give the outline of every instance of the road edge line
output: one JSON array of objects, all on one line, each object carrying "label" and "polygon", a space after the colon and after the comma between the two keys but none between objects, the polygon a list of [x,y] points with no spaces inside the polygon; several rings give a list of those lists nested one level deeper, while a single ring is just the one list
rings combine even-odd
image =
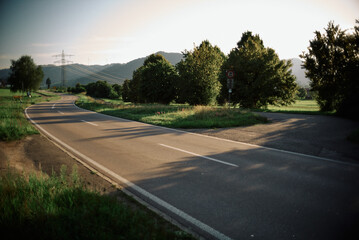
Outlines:
[{"label": "road edge line", "polygon": [[313,159],[325,161],[337,164],[350,166],[355,167],[359,167],[359,163],[350,162],[346,162],[338,160],[313,155],[285,150],[274,148],[248,143],[233,140],[221,138],[213,136],[202,134],[186,131],[178,129],[155,125],[138,121],[126,119],[96,112],[78,107],[73,100],[73,104],[76,108],[90,112],[91,112],[104,115],[112,118],[119,119],[123,121],[131,121],[136,122],[155,127],[168,130],[168,131],[172,131],[182,133],[187,133],[192,135],[204,137],[233,143],[237,144],[241,144],[247,146],[255,147],[274,151],[283,153],[287,153],[293,155],[301,156],[311,158]]},{"label": "road edge line", "polygon": [[[207,225],[193,217],[152,194],[143,189],[126,179],[115,173],[109,169],[105,167],[78,151],[68,145],[48,132],[31,119],[27,112],[28,109],[35,105],[31,105],[24,110],[25,114],[28,119],[33,124],[44,134],[51,138],[52,138],[52,142],[57,142],[57,144],[62,145],[61,149],[65,148],[67,153],[71,153],[70,156],[80,160],[81,164],[85,163],[77,157],[72,154],[73,153],[84,159],[90,163],[100,169],[95,168],[96,172],[99,172],[99,169],[110,175],[138,193],[147,198],[176,215],[200,229],[210,235],[218,239],[225,240],[232,240],[229,237]],[[177,222],[177,221],[149,204],[150,203],[146,203],[145,206],[151,206],[150,210],[154,209],[159,212],[161,216],[165,215],[166,216],[173,221]],[[188,227],[183,228],[182,224],[178,224],[180,228],[188,232]],[[119,189],[127,194],[130,193],[129,191],[124,189]],[[136,199],[140,198],[131,192],[130,196],[135,196]],[[145,202],[145,201],[141,199],[141,202]],[[104,179],[106,180],[111,179],[104,175],[109,179]],[[190,231],[191,235],[194,232]],[[115,182],[117,186],[119,184]]]}]

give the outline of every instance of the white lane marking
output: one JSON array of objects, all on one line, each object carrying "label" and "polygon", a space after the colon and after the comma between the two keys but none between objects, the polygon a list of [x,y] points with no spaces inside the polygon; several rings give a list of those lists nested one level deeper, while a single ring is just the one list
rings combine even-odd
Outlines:
[{"label": "white lane marking", "polygon": [[[359,164],[354,162],[346,162],[323,157],[316,156],[312,155],[285,150],[262,146],[243,142],[226,139],[221,138],[208,135],[201,134],[190,132],[185,131],[177,129],[169,128],[161,126],[158,126],[150,124],[132,120],[124,119],[125,118],[116,117],[104,114],[101,114],[108,117],[119,120],[124,121],[131,122],[137,122],[146,125],[158,128],[164,129],[168,131],[183,133],[189,134],[191,135],[203,137],[233,143],[258,148],[289,154],[304,157],[325,161],[337,164],[351,166],[355,167],[359,167]],[[73,101],[73,105],[77,108],[83,110],[81,111],[85,111],[97,113],[97,112],[92,111],[80,108],[75,103],[75,101]]]},{"label": "white lane marking", "polygon": [[97,124],[90,122],[89,122],[85,120],[80,120],[83,122],[90,124],[94,126],[99,126]]},{"label": "white lane marking", "polygon": [[52,106],[52,109],[54,109],[56,104],[58,103],[54,103]]},{"label": "white lane marking", "polygon": [[25,114],[28,119],[38,128],[44,133],[55,141],[61,145],[79,156],[95,166],[99,169],[110,175],[125,184],[130,188],[134,190],[143,196],[155,202],[166,209],[189,222],[204,231],[208,233],[214,237],[218,239],[225,240],[231,240],[231,238],[216,230],[207,225],[193,217],[180,210],[175,207],[143,189],[133,183],[110,170],[102,165],[98,163],[94,160],[81,153],[68,145],[48,132],[40,126],[33,120],[30,117],[27,113],[27,111],[31,106],[25,109]]},{"label": "white lane marking", "polygon": [[235,167],[238,167],[238,165],[230,163],[213,158],[205,156],[191,152],[185,150],[170,146],[163,144],[158,144],[164,147],[168,148],[182,152],[199,157],[209,160],[213,161],[227,165]]},{"label": "white lane marking", "polygon": [[60,114],[64,114],[64,113],[58,110],[57,110]]}]

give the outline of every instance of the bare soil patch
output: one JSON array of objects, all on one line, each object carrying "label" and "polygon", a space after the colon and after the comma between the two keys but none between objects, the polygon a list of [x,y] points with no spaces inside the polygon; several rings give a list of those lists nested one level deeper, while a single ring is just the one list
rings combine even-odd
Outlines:
[{"label": "bare soil patch", "polygon": [[77,167],[77,171],[81,177],[81,180],[85,183],[87,187],[103,194],[114,194],[119,192],[112,184],[92,172],[74,159],[55,145],[45,137],[41,135],[31,135],[23,139],[9,142],[0,141],[0,174],[5,172],[10,169],[22,172],[26,174],[37,173],[41,172],[50,175],[54,174],[59,175],[60,173],[61,166],[66,166],[68,173],[71,173],[73,166]]}]

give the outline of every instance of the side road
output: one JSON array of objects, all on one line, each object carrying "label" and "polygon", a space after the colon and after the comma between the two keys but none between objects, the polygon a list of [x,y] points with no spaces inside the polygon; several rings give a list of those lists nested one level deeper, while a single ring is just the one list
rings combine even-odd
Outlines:
[{"label": "side road", "polygon": [[268,118],[272,122],[267,124],[262,124],[246,127],[240,127],[221,129],[192,129],[188,131],[241,142],[254,144],[272,148],[312,155],[332,159],[344,161],[355,161],[359,160],[359,145],[352,143],[346,139],[351,132],[359,128],[359,122],[331,116],[311,115],[297,114],[275,113],[262,113],[259,114]]}]

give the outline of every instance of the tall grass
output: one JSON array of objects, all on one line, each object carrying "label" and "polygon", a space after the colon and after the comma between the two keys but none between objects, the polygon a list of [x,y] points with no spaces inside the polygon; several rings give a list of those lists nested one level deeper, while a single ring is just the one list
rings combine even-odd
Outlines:
[{"label": "tall grass", "polygon": [[114,197],[105,196],[93,191],[86,189],[79,178],[75,167],[71,175],[67,175],[66,167],[62,167],[60,176],[53,174],[50,178],[46,175],[31,175],[27,178],[22,175],[9,171],[0,177],[0,231],[3,236],[8,236],[15,239],[126,239],[194,239],[176,228],[170,229],[160,222],[149,213],[140,209],[132,209],[120,202]]},{"label": "tall grass", "polygon": [[149,104],[132,104],[117,102],[108,102],[104,100],[98,100],[85,96],[80,96],[76,104],[83,108],[109,115],[157,125],[175,128],[220,128],[227,127],[244,126],[267,122],[266,118],[260,116],[244,110],[205,106],[173,105]]},{"label": "tall grass", "polygon": [[38,133],[37,129],[30,123],[26,120],[24,113],[25,108],[33,104],[43,101],[48,101],[52,99],[59,98],[53,95],[45,96],[34,93],[31,98],[26,97],[28,96],[23,96],[21,100],[14,100],[13,96],[22,94],[18,92],[13,94],[9,89],[0,89],[0,140],[6,141],[19,139],[24,136]]}]

